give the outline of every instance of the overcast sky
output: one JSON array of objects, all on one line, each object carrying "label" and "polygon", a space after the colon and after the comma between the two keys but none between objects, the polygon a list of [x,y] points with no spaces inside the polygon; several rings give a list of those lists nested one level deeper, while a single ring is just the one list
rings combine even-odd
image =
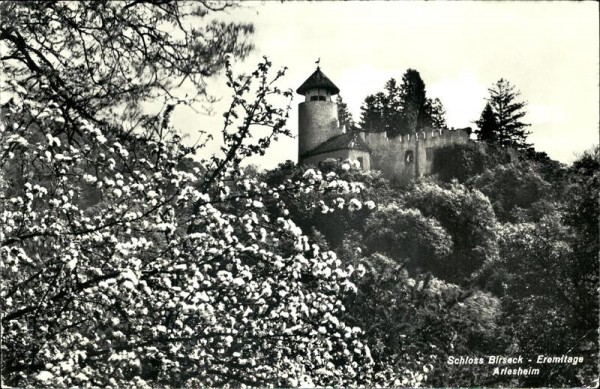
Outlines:
[{"label": "overcast sky", "polygon": [[[356,121],[360,116],[360,107],[365,97],[383,89],[385,81],[393,77],[399,80],[408,67],[418,70],[425,83],[428,97],[439,97],[446,108],[448,125],[452,127],[474,126],[484,106],[489,87],[500,78],[506,78],[521,91],[522,99],[528,101],[526,121],[532,124],[530,140],[538,150],[547,152],[552,158],[567,163],[599,141],[599,79],[598,4],[594,2],[516,2],[512,1],[484,2],[430,2],[408,1],[372,2],[243,2],[243,8],[229,13],[228,18],[253,23],[256,30],[252,40],[257,48],[245,62],[236,64],[238,69],[250,69],[266,54],[276,67],[288,66],[288,72],[280,86],[295,89],[315,70],[315,60],[321,58],[321,69],[339,88]],[[252,161],[263,167],[272,167],[288,159],[296,160],[297,140],[289,139],[273,145],[267,156]],[[182,112],[175,121],[192,134],[198,125],[219,127],[222,116],[196,118]],[[208,84],[212,93],[227,100],[228,93],[221,78],[216,78]],[[297,105],[303,97],[296,95],[288,127],[297,134]]]}]

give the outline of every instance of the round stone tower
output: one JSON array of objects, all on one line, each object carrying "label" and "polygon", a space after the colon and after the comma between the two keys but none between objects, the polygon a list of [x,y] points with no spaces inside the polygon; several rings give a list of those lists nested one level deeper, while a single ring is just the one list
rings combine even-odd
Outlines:
[{"label": "round stone tower", "polygon": [[339,124],[338,117],[337,104],[331,100],[331,96],[339,93],[339,89],[322,73],[318,66],[316,70],[297,90],[297,93],[305,96],[305,101],[299,104],[299,162],[303,159],[303,155],[318,146],[333,136],[343,133]]}]

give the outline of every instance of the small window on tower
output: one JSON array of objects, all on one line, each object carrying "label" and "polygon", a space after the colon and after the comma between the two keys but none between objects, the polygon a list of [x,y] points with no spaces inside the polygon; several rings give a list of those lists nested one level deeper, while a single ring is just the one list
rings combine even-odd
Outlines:
[{"label": "small window on tower", "polygon": [[413,151],[407,151],[405,154],[405,162],[408,163],[412,163],[414,159]]},{"label": "small window on tower", "polygon": [[365,168],[364,167],[363,162],[363,157],[357,157],[357,159],[361,169]]},{"label": "small window on tower", "polygon": [[318,101],[320,97],[321,96],[316,95],[312,96],[311,95],[310,101]]}]

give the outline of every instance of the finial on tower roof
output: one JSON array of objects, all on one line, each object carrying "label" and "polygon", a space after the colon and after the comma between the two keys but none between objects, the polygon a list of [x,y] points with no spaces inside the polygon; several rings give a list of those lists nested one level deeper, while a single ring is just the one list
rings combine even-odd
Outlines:
[{"label": "finial on tower roof", "polygon": [[315,63],[317,64],[317,69],[321,68],[320,67],[319,65],[320,63],[320,56]]},{"label": "finial on tower roof", "polygon": [[[299,87],[297,91],[298,94],[305,95],[307,91],[313,89],[317,89],[326,90],[333,95],[338,94],[340,91],[334,83],[325,76],[322,72],[318,66],[314,73]],[[320,61],[320,59],[316,61],[317,65]]]}]

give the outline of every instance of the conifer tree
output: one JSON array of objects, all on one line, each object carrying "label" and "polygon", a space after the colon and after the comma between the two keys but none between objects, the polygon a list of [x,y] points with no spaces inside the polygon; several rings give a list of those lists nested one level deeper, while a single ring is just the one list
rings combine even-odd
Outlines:
[{"label": "conifer tree", "polygon": [[361,108],[361,113],[360,126],[364,131],[377,132],[384,130],[387,126],[384,120],[384,108],[386,107],[388,99],[383,92],[379,92],[376,94],[367,96]]},{"label": "conifer tree", "polygon": [[519,101],[520,93],[509,81],[501,78],[489,89],[490,95],[488,99],[488,103],[493,113],[497,123],[497,127],[493,140],[488,136],[487,140],[500,145],[513,147],[517,149],[525,150],[531,148],[530,144],[526,143],[526,139],[529,133],[526,129],[530,124],[522,122],[522,118],[526,115],[524,108],[527,103],[524,101]]},{"label": "conifer tree", "polygon": [[487,103],[481,115],[480,119],[475,122],[479,129],[475,131],[478,139],[486,142],[495,143],[497,139],[497,135],[499,131],[498,123],[494,112],[492,108],[489,103]]},{"label": "conifer tree", "polygon": [[351,131],[355,130],[356,126],[353,118],[351,113],[348,108],[347,104],[344,102],[342,97],[339,94],[336,99],[336,102],[338,110],[338,118],[340,126],[344,126],[347,130]]},{"label": "conifer tree", "polygon": [[388,133],[388,136],[396,136],[406,133],[406,123],[403,119],[403,103],[401,94],[402,90],[395,79],[392,78],[387,81],[384,87],[385,91],[385,99],[382,100],[382,105],[383,109],[382,114],[382,118],[384,126],[384,130]]},{"label": "conifer tree", "polygon": [[417,120],[417,130],[426,130],[427,128],[431,128],[440,129],[447,128],[447,124],[445,118],[445,110],[441,101],[437,98],[434,99],[426,98],[425,104],[419,113]]},{"label": "conifer tree", "polygon": [[425,104],[427,100],[426,95],[425,85],[418,71],[409,68],[404,74],[402,78],[402,83],[400,87],[400,95],[403,109],[402,111],[402,115],[408,125],[408,133],[414,133],[419,126],[419,118],[421,115],[421,123],[424,119],[423,114]]}]

